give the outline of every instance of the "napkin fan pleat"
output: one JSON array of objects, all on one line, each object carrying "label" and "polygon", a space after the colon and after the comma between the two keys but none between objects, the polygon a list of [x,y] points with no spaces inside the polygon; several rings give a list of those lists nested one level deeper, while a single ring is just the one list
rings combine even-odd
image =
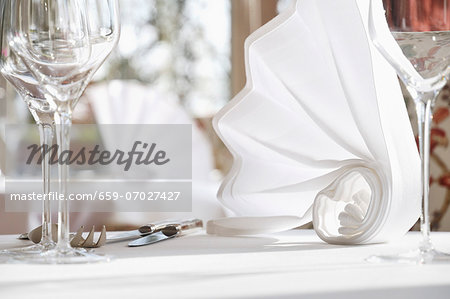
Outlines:
[{"label": "napkin fan pleat", "polygon": [[371,43],[368,31],[369,9],[370,0],[298,0],[296,4],[251,35],[245,43],[247,84],[244,89],[214,117],[214,126],[218,134],[233,155],[234,162],[219,191],[218,197],[225,206],[239,216],[211,221],[208,225],[208,232],[224,235],[240,235],[279,231],[299,226],[312,221],[318,236],[329,243],[350,244],[384,242],[406,233],[418,218],[420,209],[420,159],[399,84],[395,72]]}]

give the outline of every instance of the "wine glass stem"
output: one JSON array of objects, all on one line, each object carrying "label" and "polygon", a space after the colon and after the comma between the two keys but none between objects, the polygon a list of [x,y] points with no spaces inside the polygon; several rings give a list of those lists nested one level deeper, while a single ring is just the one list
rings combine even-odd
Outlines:
[{"label": "wine glass stem", "polygon": [[52,239],[51,222],[51,204],[48,198],[50,191],[50,160],[51,158],[50,151],[48,151],[52,145],[54,133],[54,127],[52,124],[44,123],[40,123],[38,124],[40,136],[41,150],[43,159],[42,162],[42,170],[43,190],[44,198],[43,202],[42,219],[42,235],[40,243],[44,245],[53,243]]},{"label": "wine glass stem", "polygon": [[63,111],[59,111],[56,116],[57,124],[57,130],[58,153],[59,161],[58,165],[59,175],[59,191],[63,196],[64,200],[59,200],[58,221],[58,240],[57,247],[63,250],[70,248],[69,232],[68,191],[67,193],[68,167],[69,167],[68,162],[63,159],[67,154],[70,148],[70,131],[72,123],[71,114],[70,112]]},{"label": "wine glass stem", "polygon": [[422,233],[423,239],[420,246],[420,251],[425,252],[432,250],[433,248],[430,237],[429,191],[430,181],[430,155],[431,133],[432,111],[436,97],[436,93],[418,94],[419,99],[416,99],[416,110],[418,122],[419,144],[420,154],[422,162],[422,205],[420,221],[420,228]]}]

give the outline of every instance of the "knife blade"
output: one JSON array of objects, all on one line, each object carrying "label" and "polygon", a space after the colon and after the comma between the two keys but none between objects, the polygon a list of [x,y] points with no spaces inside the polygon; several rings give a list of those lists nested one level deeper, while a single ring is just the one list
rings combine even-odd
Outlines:
[{"label": "knife blade", "polygon": [[106,242],[107,243],[113,243],[117,242],[126,241],[133,239],[139,238],[145,236],[140,233],[139,230],[132,230],[134,231],[129,231],[118,234],[112,236],[108,236]]},{"label": "knife blade", "polygon": [[198,219],[191,219],[193,220],[182,221],[184,222],[170,224],[163,228],[158,232],[142,237],[127,244],[130,247],[136,247],[143,246],[156,243],[165,240],[181,236],[186,234],[191,233],[203,228],[203,224],[202,220]]},{"label": "knife blade", "polygon": [[156,243],[167,239],[174,238],[175,236],[176,235],[171,236],[167,236],[161,232],[157,232],[140,238],[129,243],[128,244],[129,247],[138,247]]}]

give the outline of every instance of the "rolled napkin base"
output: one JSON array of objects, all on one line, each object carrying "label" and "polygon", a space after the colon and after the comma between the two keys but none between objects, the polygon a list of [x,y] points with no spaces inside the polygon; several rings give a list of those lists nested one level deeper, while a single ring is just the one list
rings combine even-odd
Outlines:
[{"label": "rolled napkin base", "polygon": [[315,231],[321,239],[329,243],[336,244],[344,244],[369,243],[373,239],[377,232],[379,227],[383,224],[388,210],[386,206],[389,202],[383,190],[389,190],[387,182],[382,173],[377,171],[378,167],[360,166],[353,165],[342,169],[340,175],[328,186],[317,194],[313,206],[313,214],[312,218]]},{"label": "rolled napkin base", "polygon": [[269,216],[265,217],[236,217],[222,218],[208,221],[207,226],[207,234],[214,234],[222,236],[237,236],[252,235],[274,233],[280,232],[292,229],[303,225],[310,221],[304,221],[301,217],[293,216]]},{"label": "rolled napkin base", "polygon": [[383,223],[383,216],[387,209],[382,204],[389,201],[383,200],[383,184],[381,178],[373,168],[361,165],[343,167],[338,173],[338,177],[328,186],[318,194],[311,209],[307,211],[303,217],[293,216],[237,217],[224,218],[208,221],[207,226],[207,233],[225,236],[235,236],[265,234],[285,231],[299,227],[309,222],[311,215],[315,230],[319,237],[326,242],[334,244],[344,244],[369,243],[377,232],[377,227]]}]

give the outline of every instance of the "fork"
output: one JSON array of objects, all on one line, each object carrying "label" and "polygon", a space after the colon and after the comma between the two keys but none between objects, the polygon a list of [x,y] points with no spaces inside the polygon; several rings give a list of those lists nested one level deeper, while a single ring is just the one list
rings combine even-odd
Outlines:
[{"label": "fork", "polygon": [[103,226],[100,235],[97,241],[98,242],[94,242],[94,236],[95,226],[92,226],[92,227],[86,239],[84,239],[82,235],[84,230],[84,226],[80,227],[75,235],[70,242],[71,246],[74,247],[93,248],[97,248],[103,246],[106,242],[106,228],[104,224]]},{"label": "fork", "polygon": [[[95,248],[102,246],[106,243],[106,229],[104,224],[99,238],[95,243],[94,241],[94,233],[95,227],[94,225],[85,240],[82,236],[84,230],[84,226],[80,227],[76,234],[71,234],[71,238],[73,236],[70,243],[72,247]],[[27,233],[21,234],[18,239],[26,240],[30,240],[35,243],[39,243],[41,239],[42,226],[40,226]],[[57,242],[57,233],[58,227],[56,224],[52,224],[52,232],[53,238],[52,236],[53,241]]]}]

